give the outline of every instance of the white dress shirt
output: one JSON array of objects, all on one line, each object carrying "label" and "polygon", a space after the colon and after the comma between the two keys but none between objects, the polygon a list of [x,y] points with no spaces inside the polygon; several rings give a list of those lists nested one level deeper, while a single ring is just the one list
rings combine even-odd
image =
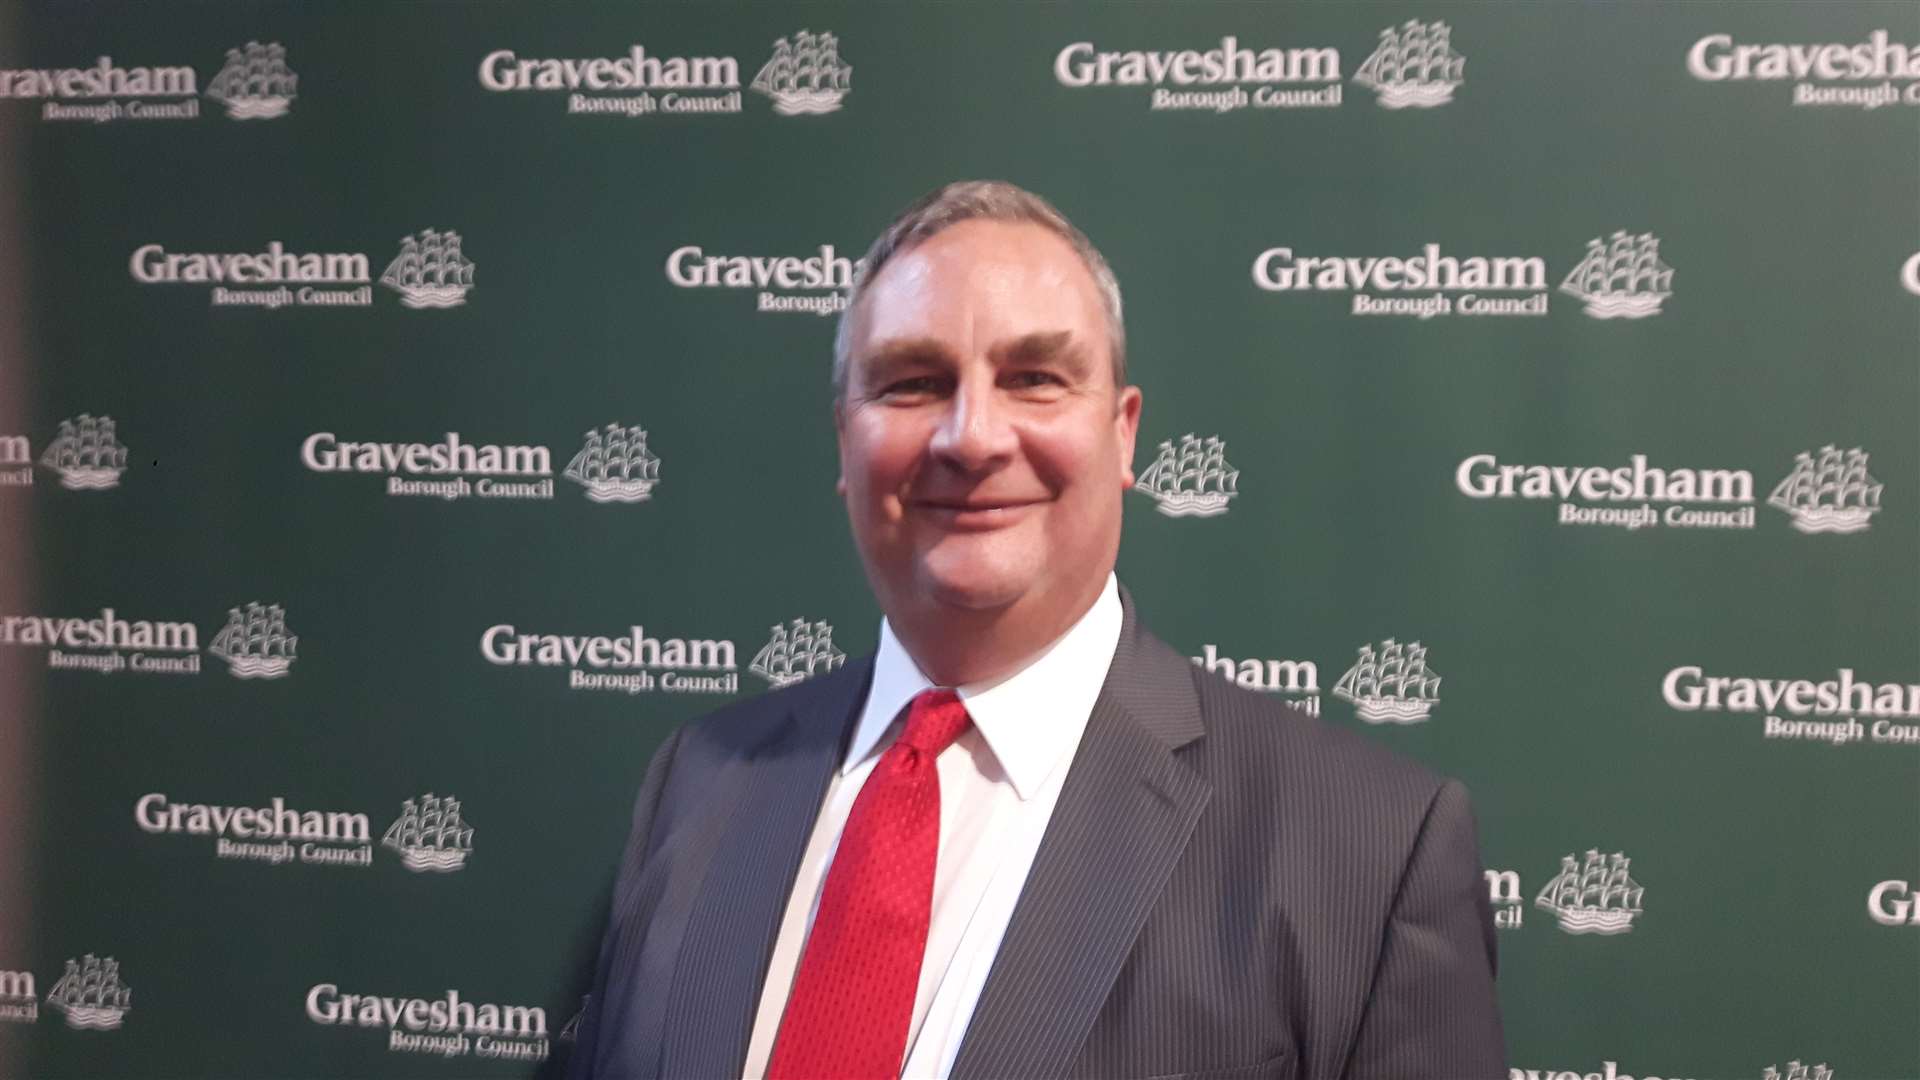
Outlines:
[{"label": "white dress shirt", "polygon": [[[1009,677],[956,688],[974,723],[937,760],[941,805],[938,851],[928,936],[915,999],[902,1076],[946,1080],[1117,648],[1123,618],[1115,577],[1111,574],[1096,602],[1069,630]],[[933,685],[905,650],[883,618],[871,687],[844,761],[832,779],[790,894],[760,998],[744,1068],[745,1080],[763,1079],[832,859],[855,800],[876,762],[903,729],[905,708],[914,696]]]}]

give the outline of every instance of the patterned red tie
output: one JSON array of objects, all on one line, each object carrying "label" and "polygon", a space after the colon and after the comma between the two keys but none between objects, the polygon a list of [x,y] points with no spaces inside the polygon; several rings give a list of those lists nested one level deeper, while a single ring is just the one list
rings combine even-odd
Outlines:
[{"label": "patterned red tie", "polygon": [[767,1080],[863,1080],[900,1076],[927,937],[939,837],[940,797],[935,758],[971,724],[964,705],[951,689],[929,689],[911,701],[903,734],[881,757],[856,798],[834,856],[769,1063]]}]

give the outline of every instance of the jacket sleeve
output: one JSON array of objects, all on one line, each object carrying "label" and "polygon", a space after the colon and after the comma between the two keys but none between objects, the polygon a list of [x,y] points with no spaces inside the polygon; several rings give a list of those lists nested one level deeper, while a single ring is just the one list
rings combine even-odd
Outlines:
[{"label": "jacket sleeve", "polygon": [[632,826],[616,878],[607,928],[604,933],[589,997],[585,1004],[567,1074],[568,1080],[590,1080],[597,1075],[596,1065],[610,977],[618,984],[620,977],[610,971],[620,933],[639,878],[639,872],[650,847],[653,824],[685,727],[676,729],[656,751],[649,764],[635,803]]},{"label": "jacket sleeve", "polygon": [[1349,1080],[1501,1080],[1508,1076],[1495,981],[1495,940],[1472,814],[1464,787],[1450,779],[1438,789],[1409,857],[1387,925],[1368,1001],[1344,1076]]}]

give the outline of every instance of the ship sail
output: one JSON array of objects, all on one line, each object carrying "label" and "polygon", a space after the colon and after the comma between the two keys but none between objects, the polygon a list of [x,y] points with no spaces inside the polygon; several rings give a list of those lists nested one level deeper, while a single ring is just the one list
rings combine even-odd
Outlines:
[{"label": "ship sail", "polygon": [[820,58],[818,46],[814,35],[802,29],[797,36],[794,48],[793,75],[789,90],[817,89]]},{"label": "ship sail", "polygon": [[1812,503],[1812,493],[1817,469],[1811,454],[1803,451],[1796,455],[1795,469],[1769,495],[1769,504],[1783,509],[1792,510]]},{"label": "ship sail", "polygon": [[1202,460],[1202,451],[1194,436],[1190,433],[1182,437],[1182,445],[1177,473],[1177,487],[1181,489],[1199,489]]},{"label": "ship sail", "polygon": [[755,655],[749,670],[780,688],[839,667],[845,662],[845,654],[832,645],[832,625],[827,622],[794,618],[789,625],[774,624],[768,643]]},{"label": "ship sail", "polygon": [[1615,232],[1608,252],[1605,291],[1609,293],[1628,293],[1632,291],[1633,267],[1635,256],[1632,240],[1623,232]]},{"label": "ship sail", "polygon": [[1162,441],[1155,460],[1136,480],[1136,488],[1151,494],[1173,490],[1177,483],[1177,468],[1175,451],[1170,441]]},{"label": "ship sail", "polygon": [[1362,64],[1354,79],[1363,85],[1376,86],[1389,84],[1398,78],[1398,60],[1400,45],[1396,28],[1389,27],[1379,32],[1380,41],[1375,50]]},{"label": "ship sail", "polygon": [[404,800],[402,815],[389,828],[382,837],[382,844],[395,850],[418,845],[418,807],[412,799]]},{"label": "ship sail", "polygon": [[1362,696],[1370,696],[1377,692],[1377,665],[1372,647],[1369,643],[1358,648],[1358,661],[1337,681],[1333,694],[1353,702]]},{"label": "ship sail", "polygon": [[1205,452],[1201,462],[1198,490],[1230,494],[1236,490],[1238,471],[1227,467],[1224,457],[1224,443],[1216,437],[1209,437],[1205,444]]},{"label": "ship sail", "polygon": [[382,283],[397,288],[405,288],[417,285],[420,279],[420,251],[418,243],[412,236],[402,237],[400,253],[383,272]]},{"label": "ship sail", "polygon": [[762,68],[750,85],[751,89],[769,95],[790,89],[792,77],[792,62],[790,45],[784,37],[775,40],[773,57]]},{"label": "ship sail", "polygon": [[[570,461],[563,474],[567,478],[584,484],[592,480],[603,478],[604,466],[604,450],[599,432],[591,428],[585,433],[583,447]],[[600,463],[600,475],[595,475],[596,463]]]},{"label": "ship sail", "polygon": [[778,685],[791,670],[790,649],[784,625],[774,624],[771,629],[769,642],[758,651],[750,663],[750,671]]}]

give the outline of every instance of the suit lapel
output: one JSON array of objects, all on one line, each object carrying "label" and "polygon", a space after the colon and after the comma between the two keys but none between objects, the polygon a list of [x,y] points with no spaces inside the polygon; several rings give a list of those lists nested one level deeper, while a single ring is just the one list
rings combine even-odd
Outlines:
[{"label": "suit lapel", "polygon": [[692,911],[672,982],[675,994],[661,1050],[660,1076],[740,1076],[764,979],[793,882],[833,772],[842,759],[847,733],[865,697],[871,674],[870,658],[849,665],[804,690],[784,721],[714,786],[713,797],[733,801],[727,824]]},{"label": "suit lapel", "polygon": [[1212,791],[1209,782],[1175,757],[1174,750],[1204,734],[1189,663],[1136,625],[1131,598],[1123,594],[1125,616],[1119,646],[950,1074],[953,1079],[1058,1076],[1073,1062]]}]

